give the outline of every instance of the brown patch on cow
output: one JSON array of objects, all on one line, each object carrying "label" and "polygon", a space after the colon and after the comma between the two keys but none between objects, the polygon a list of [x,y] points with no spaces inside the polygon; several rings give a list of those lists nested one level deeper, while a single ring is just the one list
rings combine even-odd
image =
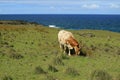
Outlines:
[{"label": "brown patch on cow", "polygon": [[66,39],[67,43],[68,43],[73,47],[77,46],[78,48],[79,44],[78,43],[74,38],[70,37],[67,41]]}]

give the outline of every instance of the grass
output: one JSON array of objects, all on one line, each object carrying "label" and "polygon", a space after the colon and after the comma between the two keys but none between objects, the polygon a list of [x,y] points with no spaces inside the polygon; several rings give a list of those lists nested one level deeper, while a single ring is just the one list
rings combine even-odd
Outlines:
[{"label": "grass", "polygon": [[[68,30],[73,33],[75,37],[82,47],[83,53],[87,56],[69,56],[65,54],[63,54],[59,48],[59,44],[57,39],[57,35],[60,29],[49,28],[44,26],[32,23],[15,22],[11,22],[11,20],[8,25],[7,23],[9,22],[4,21],[4,24],[1,20],[0,23],[0,79],[3,80],[11,80],[47,80],[89,80],[91,79],[91,75],[93,75],[93,79],[96,79],[96,75],[99,75],[99,77],[103,76],[104,77],[108,76],[112,80],[118,80],[120,79],[119,74],[120,76],[120,33],[110,32],[111,31],[91,30]],[[71,66],[73,67],[68,67]]]}]

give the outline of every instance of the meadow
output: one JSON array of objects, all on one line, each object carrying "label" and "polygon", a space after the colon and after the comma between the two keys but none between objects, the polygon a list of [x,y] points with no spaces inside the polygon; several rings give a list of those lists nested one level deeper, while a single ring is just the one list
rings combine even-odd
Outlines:
[{"label": "meadow", "polygon": [[0,80],[120,80],[120,33],[113,32],[100,30],[67,30],[72,32],[77,40],[80,44],[82,47],[82,51],[85,56],[82,55],[78,56],[69,56],[60,51],[57,35],[60,29],[46,27],[35,23],[30,23],[22,21],[0,21]]}]

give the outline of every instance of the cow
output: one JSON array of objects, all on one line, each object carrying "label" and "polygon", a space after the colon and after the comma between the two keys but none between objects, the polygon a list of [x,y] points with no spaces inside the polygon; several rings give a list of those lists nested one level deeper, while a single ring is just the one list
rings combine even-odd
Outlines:
[{"label": "cow", "polygon": [[[71,56],[71,50],[74,50],[76,55],[79,55],[80,54],[80,47],[79,47],[79,44],[76,39],[74,38],[73,34],[70,32],[65,30],[60,30],[58,34],[58,41],[60,45],[60,47],[64,51],[64,53],[66,53],[66,51],[67,51],[69,56]],[[68,51],[67,50],[68,50]]]}]

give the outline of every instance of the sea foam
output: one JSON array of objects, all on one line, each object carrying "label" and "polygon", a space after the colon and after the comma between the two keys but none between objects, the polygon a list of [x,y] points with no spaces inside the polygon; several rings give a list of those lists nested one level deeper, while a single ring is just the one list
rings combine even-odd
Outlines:
[{"label": "sea foam", "polygon": [[60,27],[56,27],[56,25],[48,25],[49,27],[54,28],[58,28]]}]

